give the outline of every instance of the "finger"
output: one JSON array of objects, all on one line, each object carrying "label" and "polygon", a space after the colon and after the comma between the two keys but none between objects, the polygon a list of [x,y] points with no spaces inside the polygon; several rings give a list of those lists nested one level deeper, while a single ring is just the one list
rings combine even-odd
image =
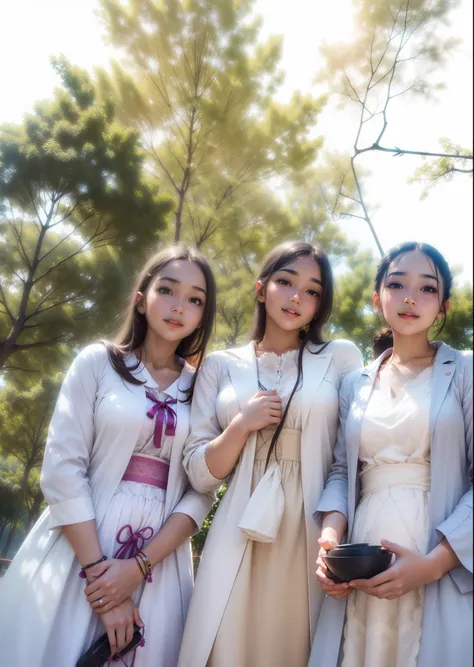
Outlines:
[{"label": "finger", "polygon": [[117,642],[115,630],[116,629],[112,628],[107,630],[107,633],[110,646],[110,655],[113,656],[118,652],[117,649]]},{"label": "finger", "polygon": [[125,646],[126,646],[132,641],[134,630],[133,626],[133,622],[134,621],[130,620],[125,629]]},{"label": "finger", "polygon": [[92,604],[105,597],[105,592],[100,588],[93,592],[91,593],[86,596],[87,601],[91,604]]},{"label": "finger", "polygon": [[134,620],[135,624],[142,628],[144,627],[144,624],[141,618],[139,611],[137,607],[135,607],[133,613]]},{"label": "finger", "polygon": [[389,569],[369,579],[363,579],[355,580],[349,583],[355,588],[366,589],[373,588],[393,579],[397,574],[390,568]]},{"label": "finger", "polygon": [[84,591],[87,598],[89,599],[89,597],[101,588],[101,581],[100,583],[98,579],[93,582],[87,585]]},{"label": "finger", "polygon": [[126,630],[126,626],[119,626],[116,630],[117,642],[117,647],[119,653],[126,645],[125,640]]}]

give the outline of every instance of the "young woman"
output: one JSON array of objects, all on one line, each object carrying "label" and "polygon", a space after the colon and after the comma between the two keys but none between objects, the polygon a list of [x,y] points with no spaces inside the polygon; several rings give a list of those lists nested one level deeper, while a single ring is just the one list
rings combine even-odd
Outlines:
[{"label": "young woman", "polygon": [[466,667],[472,664],[472,580],[473,554],[472,531],[472,352],[458,352],[445,344],[429,341],[429,332],[435,321],[445,319],[448,309],[452,277],[446,261],[438,251],[427,244],[405,243],[390,251],[378,265],[373,303],[393,330],[393,346],[363,370],[352,373],[345,379],[340,396],[340,426],[334,464],[316,516],[323,521],[321,556],[342,540],[347,528],[350,542],[380,543],[394,555],[390,569],[371,579],[336,585],[326,576],[327,570],[320,558],[317,576],[328,598],[324,603],[313,645],[310,667],[418,667]]},{"label": "young woman", "polygon": [[[190,400],[213,324],[215,309],[215,282],[208,263],[198,251],[175,246],[154,256],[141,271],[122,330],[115,343],[95,344],[85,348],[70,367],[60,393],[50,427],[40,483],[49,506],[26,539],[1,584],[0,637],[2,664],[20,667],[74,667],[79,658],[101,634],[107,631],[113,654],[127,645],[133,636],[133,622],[146,628],[146,644],[135,652],[134,667],[175,667],[192,589],[192,567],[189,538],[199,527],[212,505],[212,495],[201,495],[190,487],[182,465],[182,448],[189,431]],[[196,372],[185,360],[188,356],[197,359]],[[130,664],[130,657],[119,664]]]},{"label": "young woman", "polygon": [[191,433],[185,447],[184,466],[195,489],[202,492],[214,491],[227,479],[227,489],[212,524],[201,559],[178,665],[184,667],[306,667],[309,656],[311,635],[320,610],[321,592],[310,572],[317,555],[319,532],[312,518],[330,468],[337,429],[338,391],[341,378],[346,372],[362,365],[361,355],[352,343],[341,340],[323,344],[322,330],[331,313],[333,290],[332,270],[324,252],[303,242],[291,242],[275,248],[268,256],[256,284],[256,324],[252,342],[244,347],[211,354],[205,361],[197,382],[191,420]]}]

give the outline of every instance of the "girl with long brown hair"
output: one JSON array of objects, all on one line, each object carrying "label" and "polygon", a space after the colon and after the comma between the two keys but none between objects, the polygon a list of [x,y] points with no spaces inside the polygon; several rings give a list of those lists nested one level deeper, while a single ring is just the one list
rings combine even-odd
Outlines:
[{"label": "girl with long brown hair", "polygon": [[179,659],[178,667],[307,667],[311,639],[322,597],[312,572],[317,554],[319,532],[312,518],[330,468],[337,427],[338,389],[343,374],[362,365],[362,358],[356,347],[346,340],[324,342],[323,327],[331,313],[333,294],[332,270],[325,254],[318,248],[304,242],[289,242],[274,249],[268,256],[256,283],[256,320],[251,342],[244,347],[213,353],[206,360],[197,381],[191,416],[191,434],[185,446],[184,465],[195,490],[203,492],[214,491],[226,480],[227,489],[212,524],[201,559]]},{"label": "girl with long brown hair", "polygon": [[89,345],[79,354],[66,375],[51,422],[40,481],[48,506],[12,562],[2,585],[0,612],[0,642],[4,664],[34,667],[72,667],[98,637],[107,632],[112,656],[130,643],[135,627],[146,628],[146,644],[120,662],[138,667],[175,667],[192,589],[192,567],[189,537],[198,530],[212,503],[212,494],[202,495],[191,488],[182,465],[182,449],[189,432],[190,402],[214,322],[216,289],[212,271],[199,251],[176,245],[153,256],[140,273],[121,330],[115,341]]}]

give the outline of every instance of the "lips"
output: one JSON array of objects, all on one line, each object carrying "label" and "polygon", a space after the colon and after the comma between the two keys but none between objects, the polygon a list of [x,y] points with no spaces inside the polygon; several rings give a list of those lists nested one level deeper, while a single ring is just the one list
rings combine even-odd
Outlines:
[{"label": "lips", "polygon": [[294,309],[290,308],[287,309],[283,308],[282,307],[283,312],[284,312],[290,315],[290,316],[297,317],[301,314],[300,313]]},{"label": "lips", "polygon": [[411,311],[403,311],[397,314],[404,319],[411,320],[417,319],[420,317]]},{"label": "lips", "polygon": [[173,319],[165,319],[164,321],[168,324],[172,326],[178,327],[182,327],[183,325],[183,323],[177,320]]}]

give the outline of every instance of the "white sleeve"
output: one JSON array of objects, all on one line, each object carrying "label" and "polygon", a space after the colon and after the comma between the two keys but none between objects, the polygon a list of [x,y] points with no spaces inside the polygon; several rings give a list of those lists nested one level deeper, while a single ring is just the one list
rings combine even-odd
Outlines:
[{"label": "white sleeve", "polygon": [[103,345],[91,345],[84,349],[75,360],[68,371],[59,394],[49,429],[40,480],[41,488],[50,509],[50,528],[87,521],[95,518],[88,476],[89,461],[94,439],[94,417],[96,396],[99,379],[107,360],[107,353]]}]

